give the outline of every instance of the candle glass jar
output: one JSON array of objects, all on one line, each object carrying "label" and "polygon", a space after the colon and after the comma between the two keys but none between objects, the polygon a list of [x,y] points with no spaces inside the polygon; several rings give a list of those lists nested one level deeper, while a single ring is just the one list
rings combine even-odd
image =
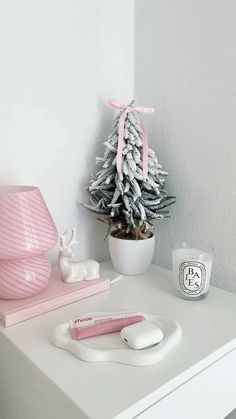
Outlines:
[{"label": "candle glass jar", "polygon": [[172,249],[172,264],[174,285],[178,295],[183,298],[191,300],[197,300],[205,298],[208,294],[209,290],[213,258],[213,249],[205,249],[201,247],[195,247],[184,242],[183,244]]}]

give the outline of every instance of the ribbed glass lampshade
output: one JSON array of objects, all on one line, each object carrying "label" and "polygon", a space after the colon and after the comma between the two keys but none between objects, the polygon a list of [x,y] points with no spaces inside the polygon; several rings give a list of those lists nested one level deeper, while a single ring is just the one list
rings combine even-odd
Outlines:
[{"label": "ribbed glass lampshade", "polygon": [[25,298],[40,292],[48,283],[51,271],[51,265],[49,259],[43,254],[47,251],[51,249],[57,240],[57,230],[40,191],[38,187],[22,186],[16,186],[12,187],[6,187],[0,190],[0,298],[7,299],[16,299]]},{"label": "ribbed glass lampshade", "polygon": [[56,228],[42,195],[38,187],[24,186],[15,186],[3,188],[0,192],[0,260],[19,259],[41,254],[49,250],[56,242],[58,237]]}]

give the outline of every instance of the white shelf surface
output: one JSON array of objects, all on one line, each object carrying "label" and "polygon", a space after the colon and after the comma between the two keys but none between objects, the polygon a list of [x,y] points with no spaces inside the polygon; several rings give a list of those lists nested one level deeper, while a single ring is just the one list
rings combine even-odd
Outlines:
[{"label": "white shelf surface", "polygon": [[[175,297],[171,277],[171,272],[153,265],[145,275],[133,277],[126,277],[112,286],[109,290],[6,329],[0,327],[0,332],[29,360],[77,406],[79,415],[93,419],[130,418],[138,414],[159,400],[236,347],[236,295],[211,286],[209,297],[201,301],[188,301]],[[70,353],[57,348],[51,344],[50,337],[55,326],[80,314],[93,311],[141,311],[151,313],[162,313],[177,320],[181,324],[183,334],[181,342],[169,352],[165,359],[158,364],[148,367],[136,367],[112,363],[87,363],[79,360]],[[106,262],[102,266],[103,273],[108,273],[112,269],[110,263]]]}]

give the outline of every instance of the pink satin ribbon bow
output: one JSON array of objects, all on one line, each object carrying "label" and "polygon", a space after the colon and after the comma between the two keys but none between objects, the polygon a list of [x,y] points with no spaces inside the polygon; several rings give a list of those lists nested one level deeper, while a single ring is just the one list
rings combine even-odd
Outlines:
[{"label": "pink satin ribbon bow", "polygon": [[[118,173],[121,173],[122,163],[122,154],[124,143],[124,128],[126,115],[130,112],[145,113],[154,113],[156,109],[152,108],[142,107],[137,107],[129,106],[112,101],[108,101],[109,107],[120,109],[124,109],[120,116],[119,123],[118,147],[117,150],[117,159],[116,164]],[[140,124],[142,129],[143,135],[143,156],[142,160],[143,172],[143,177],[146,181],[148,174],[148,143],[147,132],[140,118]]]}]

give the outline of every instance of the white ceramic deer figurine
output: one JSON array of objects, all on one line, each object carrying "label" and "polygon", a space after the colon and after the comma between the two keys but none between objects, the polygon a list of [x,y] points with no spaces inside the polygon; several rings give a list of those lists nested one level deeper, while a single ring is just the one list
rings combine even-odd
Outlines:
[{"label": "white ceramic deer figurine", "polygon": [[58,264],[64,281],[69,283],[73,282],[77,282],[83,280],[92,280],[100,278],[99,271],[99,263],[94,260],[88,260],[80,262],[71,261],[70,258],[74,258],[76,256],[71,248],[73,244],[77,243],[76,238],[76,227],[68,230],[60,236],[60,250],[58,260]]}]

